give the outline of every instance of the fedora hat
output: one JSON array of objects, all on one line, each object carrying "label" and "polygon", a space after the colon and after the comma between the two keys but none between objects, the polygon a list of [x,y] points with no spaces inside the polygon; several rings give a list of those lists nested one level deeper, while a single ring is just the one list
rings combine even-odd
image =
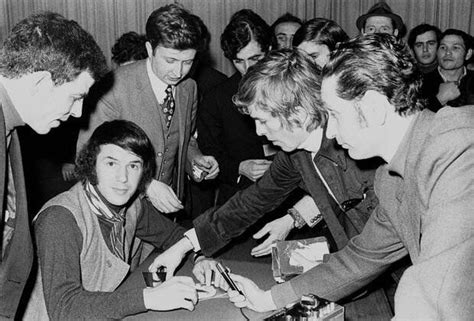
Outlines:
[{"label": "fedora hat", "polygon": [[391,8],[384,2],[378,2],[372,6],[366,14],[360,16],[356,21],[356,25],[359,30],[363,29],[366,21],[369,17],[376,16],[382,16],[386,17],[391,18],[394,24],[394,29],[398,29],[400,33],[404,29],[404,24],[402,18],[398,15],[392,12]]}]

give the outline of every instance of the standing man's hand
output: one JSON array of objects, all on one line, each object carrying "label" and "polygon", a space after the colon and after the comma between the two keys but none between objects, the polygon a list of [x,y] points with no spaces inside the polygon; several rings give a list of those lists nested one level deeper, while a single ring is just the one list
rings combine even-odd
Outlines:
[{"label": "standing man's hand", "polygon": [[160,212],[165,213],[171,213],[176,212],[184,208],[181,202],[176,195],[171,187],[163,183],[153,179],[149,185],[146,192],[148,198],[152,203]]},{"label": "standing man's hand", "polygon": [[[219,165],[216,159],[212,156],[201,155],[196,157],[192,160],[192,162],[193,166],[197,166],[200,170],[206,171],[206,175],[204,176],[204,180],[208,180],[216,178],[220,170]],[[196,181],[200,181],[200,177],[195,177],[197,176],[193,175],[193,179]]]},{"label": "standing man's hand", "polygon": [[232,279],[242,291],[244,295],[240,295],[238,291],[229,290],[228,293],[230,301],[234,303],[238,308],[246,307],[255,311],[260,312],[265,312],[277,309],[271,296],[271,292],[261,290],[254,282],[249,279],[231,273],[230,275]]},{"label": "standing man's hand", "polygon": [[71,181],[75,180],[76,176],[75,175],[75,165],[71,163],[63,163],[62,166],[62,172],[63,180],[66,181]]},{"label": "standing man's hand", "polygon": [[294,221],[292,217],[288,214],[284,216],[266,224],[263,228],[253,235],[253,239],[259,239],[268,234],[268,238],[263,242],[259,245],[255,247],[251,250],[251,255],[257,257],[269,254],[271,254],[272,244],[279,240],[284,240],[292,229],[294,225]]},{"label": "standing man's hand", "polygon": [[167,250],[156,257],[153,262],[148,269],[151,272],[156,272],[159,267],[163,266],[167,268],[166,280],[168,280],[173,276],[176,269],[179,265],[183,259],[187,252],[188,252],[192,249],[192,245],[187,238],[184,237],[179,241],[172,246]]},{"label": "standing man's hand", "polygon": [[249,179],[254,182],[262,176],[269,167],[271,164],[273,162],[265,159],[247,159],[249,160],[242,161],[239,165],[239,175],[243,175],[247,177]]}]

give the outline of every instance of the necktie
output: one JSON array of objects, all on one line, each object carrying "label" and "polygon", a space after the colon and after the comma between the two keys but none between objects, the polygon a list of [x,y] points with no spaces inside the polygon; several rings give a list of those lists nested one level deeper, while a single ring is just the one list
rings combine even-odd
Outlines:
[{"label": "necktie", "polygon": [[165,118],[167,127],[169,128],[175,108],[175,103],[172,91],[172,86],[168,85],[165,91],[166,92],[166,96],[163,105],[163,111]]}]

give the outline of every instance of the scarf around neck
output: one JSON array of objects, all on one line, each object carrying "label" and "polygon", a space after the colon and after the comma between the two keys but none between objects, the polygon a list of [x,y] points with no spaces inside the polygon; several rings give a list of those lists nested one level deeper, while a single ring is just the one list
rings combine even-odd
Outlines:
[{"label": "scarf around neck", "polygon": [[101,228],[103,237],[108,239],[109,242],[106,241],[114,255],[124,261],[126,260],[124,243],[125,239],[125,217],[126,205],[117,212],[111,210],[103,200],[96,188],[88,181],[83,185],[88,204],[93,214],[97,216],[99,220],[107,226],[109,231],[108,235],[104,234],[104,229]]}]

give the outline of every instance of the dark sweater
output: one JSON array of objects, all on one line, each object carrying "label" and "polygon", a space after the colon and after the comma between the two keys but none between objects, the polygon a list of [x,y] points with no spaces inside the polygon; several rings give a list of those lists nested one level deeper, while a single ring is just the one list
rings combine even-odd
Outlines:
[{"label": "dark sweater", "polygon": [[[43,211],[36,222],[35,229],[38,247],[39,260],[41,265],[44,294],[50,318],[54,320],[99,319],[119,319],[128,315],[146,311],[143,296],[144,282],[137,283],[135,288],[129,286],[125,289],[118,288],[112,292],[92,292],[84,290],[81,281],[80,259],[83,237],[72,213],[62,206],[51,206]],[[185,229],[165,217],[156,210],[146,198],[142,202],[142,208],[137,225],[135,236],[152,244],[159,249],[166,249],[182,238]]]}]

